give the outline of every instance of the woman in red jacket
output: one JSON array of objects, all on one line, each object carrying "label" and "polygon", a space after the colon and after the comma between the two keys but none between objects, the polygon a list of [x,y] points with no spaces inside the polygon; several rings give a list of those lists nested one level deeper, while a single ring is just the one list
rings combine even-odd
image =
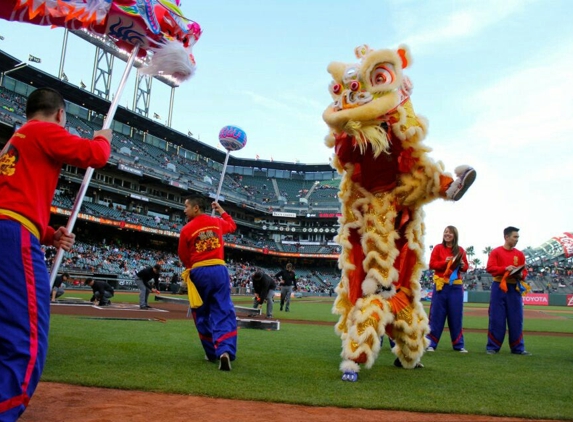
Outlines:
[{"label": "woman in red jacket", "polygon": [[429,317],[430,331],[428,338],[430,343],[426,351],[433,352],[437,347],[447,318],[453,349],[462,353],[468,353],[464,346],[464,341],[462,324],[463,316],[463,284],[460,273],[467,271],[468,263],[465,250],[458,245],[458,230],[453,226],[447,226],[444,231],[442,243],[435,246],[432,251],[429,267],[434,271],[434,287]]}]

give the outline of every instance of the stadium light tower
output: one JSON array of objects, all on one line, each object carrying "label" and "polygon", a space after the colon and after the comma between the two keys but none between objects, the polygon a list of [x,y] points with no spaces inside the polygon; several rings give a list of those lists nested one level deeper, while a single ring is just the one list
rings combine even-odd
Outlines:
[{"label": "stadium light tower", "polygon": [[[124,61],[128,60],[129,54],[121,49],[104,37],[82,30],[72,30],[71,32],[83,40],[88,42],[96,47],[96,55],[94,61],[92,80],[90,91],[99,96],[107,99],[110,94],[111,80],[113,69],[113,58],[116,57]],[[144,77],[136,77],[136,89],[131,110],[139,114],[149,118],[149,108],[151,92],[151,85],[150,78]],[[152,77],[171,87],[167,125],[171,127],[174,101],[175,88],[179,87],[179,82],[167,75],[157,75]],[[62,79],[65,61],[65,54],[67,42],[67,30],[64,37],[60,67],[60,79]],[[145,65],[145,61],[136,58],[134,66],[139,68]]]},{"label": "stadium light tower", "polygon": [[64,32],[64,35],[62,45],[62,50],[60,59],[60,63],[58,77],[60,80],[64,79],[64,67],[65,59],[67,48],[68,33],[69,33],[68,29],[66,28]]}]

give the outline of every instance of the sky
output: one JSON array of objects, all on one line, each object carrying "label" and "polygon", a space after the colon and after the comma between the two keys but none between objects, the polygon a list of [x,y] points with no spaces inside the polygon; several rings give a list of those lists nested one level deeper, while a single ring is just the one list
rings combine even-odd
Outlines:
[{"label": "sky", "polygon": [[[433,149],[430,156],[443,162],[450,173],[460,164],[472,165],[477,171],[477,181],[459,202],[435,201],[425,207],[426,247],[440,243],[446,225],[458,227],[461,247],[475,246],[476,256],[485,262],[484,247],[502,245],[504,227],[511,225],[520,228],[519,248],[537,247],[554,236],[573,231],[573,193],[570,187],[573,174],[573,0],[356,0],[352,2],[335,0],[215,0],[196,2],[181,0],[183,13],[200,24],[204,32],[193,50],[197,65],[196,75],[176,89],[172,127],[186,134],[189,130],[204,143],[219,149],[218,132],[224,125],[239,125],[247,134],[247,145],[233,156],[300,163],[327,163],[334,152],[323,144],[328,130],[321,116],[331,101],[328,89],[331,79],[325,68],[332,61],[355,63],[354,48],[365,43],[374,49],[409,45],[414,63],[405,72],[414,84],[412,99],[416,112],[429,120],[429,134],[424,142]],[[64,30],[0,21],[0,49],[25,61],[30,53],[43,61],[35,67],[57,76]],[[91,85],[95,47],[72,35],[69,40],[64,70],[71,83]],[[154,80],[151,97],[150,118],[155,113],[167,120],[170,88]],[[135,82],[133,72],[120,104],[132,108]],[[125,65],[116,59],[111,91],[115,91]]]}]

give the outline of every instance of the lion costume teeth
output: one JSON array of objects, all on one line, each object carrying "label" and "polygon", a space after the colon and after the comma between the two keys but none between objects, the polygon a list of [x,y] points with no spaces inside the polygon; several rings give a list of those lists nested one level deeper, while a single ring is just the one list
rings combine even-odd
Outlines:
[{"label": "lion costume teeth", "polygon": [[341,206],[340,228],[336,240],[343,248],[338,262],[342,272],[333,309],[340,317],[335,329],[342,339],[341,370],[344,374],[343,380],[357,380],[348,374],[359,373],[361,363],[369,369],[376,360],[384,333],[396,343],[393,349],[402,367],[409,369],[422,366],[420,361],[427,345],[428,318],[420,302],[420,276],[424,267],[424,214],[421,206],[438,198],[458,200],[447,192],[452,183],[459,192],[457,184],[475,180],[475,171],[469,166],[455,182],[440,162],[434,162],[427,154],[432,150],[422,143],[427,133],[427,121],[415,113],[410,98],[412,83],[401,71],[413,63],[408,48],[402,45],[396,50],[373,50],[366,45],[355,49],[359,64],[330,63],[328,70],[334,79],[330,86],[333,103],[323,112],[323,118],[331,130],[324,143],[336,151],[331,164],[342,176],[339,195]]}]

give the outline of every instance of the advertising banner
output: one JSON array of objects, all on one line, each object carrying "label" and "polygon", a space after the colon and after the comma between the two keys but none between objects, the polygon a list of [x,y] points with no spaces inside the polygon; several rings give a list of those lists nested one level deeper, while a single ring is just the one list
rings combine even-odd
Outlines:
[{"label": "advertising banner", "polygon": [[549,305],[549,295],[547,294],[535,293],[530,293],[522,297],[524,305],[547,306]]},{"label": "advertising banner", "polygon": [[562,235],[554,237],[553,239],[555,239],[563,248],[563,252],[566,258],[573,256],[573,235],[570,233],[563,233]]}]

